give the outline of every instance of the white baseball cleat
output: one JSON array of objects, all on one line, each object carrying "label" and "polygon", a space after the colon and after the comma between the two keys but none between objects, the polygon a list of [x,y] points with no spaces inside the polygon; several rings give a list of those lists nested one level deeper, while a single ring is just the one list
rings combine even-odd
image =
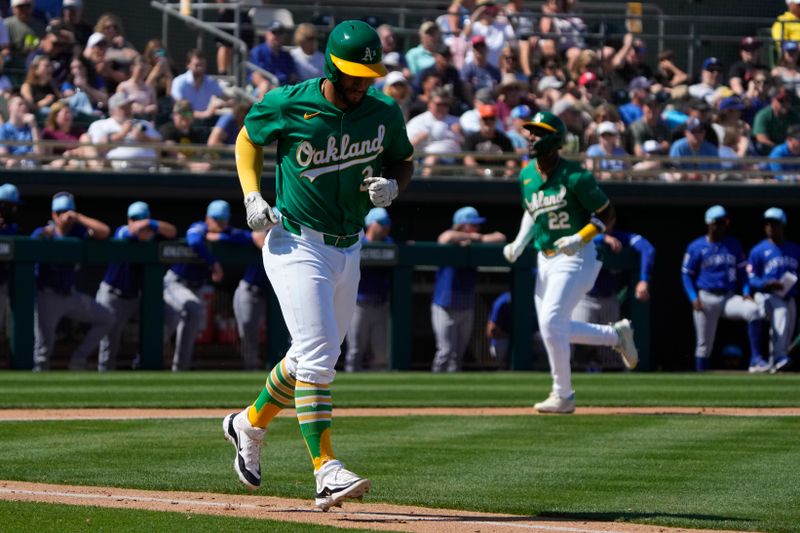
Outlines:
[{"label": "white baseball cleat", "polygon": [[250,490],[257,490],[261,484],[260,461],[260,454],[262,442],[266,433],[266,429],[258,428],[251,425],[247,417],[247,410],[237,413],[232,413],[226,416],[223,421],[223,427],[225,438],[236,448],[236,457],[234,461],[234,468],[241,482]]},{"label": "white baseball cleat", "polygon": [[340,506],[344,500],[355,499],[361,499],[369,490],[372,482],[368,479],[362,478],[352,472],[345,469],[343,464],[337,460],[331,460],[324,464],[315,474],[317,492],[315,502],[316,506],[323,511],[327,511],[334,506]]},{"label": "white baseball cleat", "polygon": [[633,331],[630,320],[623,319],[614,323],[613,326],[617,334],[619,339],[614,348],[621,356],[624,364],[628,369],[634,369],[638,363],[638,352],[634,340]]},{"label": "white baseball cleat", "polygon": [[575,393],[566,398],[562,398],[554,392],[551,392],[547,399],[541,402],[536,403],[534,407],[538,412],[545,413],[570,414],[574,412],[576,408]]}]

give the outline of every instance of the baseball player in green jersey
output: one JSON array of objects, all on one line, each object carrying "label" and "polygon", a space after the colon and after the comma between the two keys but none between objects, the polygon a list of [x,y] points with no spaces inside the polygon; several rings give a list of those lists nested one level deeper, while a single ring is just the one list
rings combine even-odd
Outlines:
[{"label": "baseball player in green jersey", "polygon": [[571,321],[572,312],[584,294],[592,288],[601,267],[595,247],[589,243],[615,218],[614,208],[591,174],[577,163],[564,160],[558,155],[567,131],[558,117],[548,112],[539,112],[524,126],[530,134],[531,161],[520,174],[524,212],[517,237],[503,249],[503,254],[510,263],[516,261],[531,240],[538,251],[535,302],[541,335],[546,349],[553,379],[552,391],[549,398],[533,406],[538,412],[571,413],[575,411],[575,394],[571,385],[570,343],[613,346],[621,355],[627,368],[634,368],[639,360],[629,320],[622,320],[608,326]]},{"label": "baseball player in green jersey", "polygon": [[[325,77],[274,89],[250,110],[236,143],[237,168],[245,200],[248,224],[255,230],[270,230],[262,250],[265,270],[278,299],[292,342],[285,358],[269,373],[264,389],[252,405],[226,417],[223,423],[226,438],[236,447],[235,469],[241,481],[253,490],[260,486],[260,449],[268,424],[281,409],[295,406],[302,434],[313,461],[317,489],[316,505],[324,511],[346,499],[362,498],[371,482],[349,471],[335,458],[331,443],[332,400],[330,387],[342,343],[355,308],[360,274],[360,251],[364,217],[372,206],[387,207],[409,183],[413,172],[412,153],[401,110],[394,101],[371,87],[374,78],[386,75],[379,36],[367,23],[351,20],[336,25],[329,38],[325,54]],[[277,142],[276,209],[272,209],[260,194],[260,177],[263,160],[262,146]]]}]

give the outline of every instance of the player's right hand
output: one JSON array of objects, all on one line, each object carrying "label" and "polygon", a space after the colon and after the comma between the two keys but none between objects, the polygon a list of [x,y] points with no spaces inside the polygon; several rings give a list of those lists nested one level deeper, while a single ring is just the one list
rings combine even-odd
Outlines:
[{"label": "player's right hand", "polygon": [[699,297],[692,302],[693,309],[699,311],[703,311],[704,309],[703,305]]},{"label": "player's right hand", "polygon": [[255,231],[267,231],[279,221],[269,205],[263,198],[259,192],[255,191],[248,194],[245,198],[244,202],[246,209],[248,226]]},{"label": "player's right hand", "polygon": [[520,245],[516,242],[512,242],[505,245],[503,249],[503,254],[506,259],[509,263],[513,263],[521,256],[525,249],[524,245]]}]

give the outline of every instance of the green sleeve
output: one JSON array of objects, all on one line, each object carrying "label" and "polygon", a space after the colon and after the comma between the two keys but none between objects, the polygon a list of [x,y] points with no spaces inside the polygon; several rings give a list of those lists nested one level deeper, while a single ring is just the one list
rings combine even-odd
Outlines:
[{"label": "green sleeve", "polygon": [[753,129],[753,135],[760,134],[768,134],[767,127],[767,123],[766,112],[770,109],[767,107],[756,113],[754,118]]},{"label": "green sleeve", "polygon": [[272,143],[279,137],[284,125],[282,106],[285,101],[282,96],[284,91],[276,89],[267,93],[261,101],[253,105],[245,119],[244,125],[251,140],[257,145],[266,146]]},{"label": "green sleeve", "polygon": [[586,170],[572,175],[576,177],[573,182],[573,192],[581,205],[586,210],[592,214],[607,204],[609,200],[605,193],[601,190],[592,174]]},{"label": "green sleeve", "polygon": [[410,159],[413,155],[414,149],[408,138],[405,121],[400,108],[395,102],[390,109],[391,115],[391,119],[389,122],[385,146],[386,153],[383,157],[384,165],[389,166]]}]

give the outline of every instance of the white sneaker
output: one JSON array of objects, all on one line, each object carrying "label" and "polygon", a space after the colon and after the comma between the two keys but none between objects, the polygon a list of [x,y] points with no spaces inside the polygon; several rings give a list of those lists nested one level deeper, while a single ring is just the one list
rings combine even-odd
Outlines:
[{"label": "white sneaker", "polygon": [[327,511],[330,507],[339,506],[345,499],[360,499],[368,492],[372,481],[360,477],[344,468],[343,464],[337,460],[331,460],[324,464],[315,474],[317,492],[315,505],[323,511]]},{"label": "white sneaker", "polygon": [[554,392],[551,392],[547,399],[534,405],[534,409],[542,413],[551,413],[570,414],[574,412],[576,407],[575,395],[574,393],[566,398],[562,398]]},{"label": "white sneaker", "polygon": [[261,445],[267,430],[251,426],[247,416],[247,409],[239,413],[232,413],[226,416],[223,421],[223,428],[225,437],[236,448],[236,457],[234,461],[234,468],[241,482],[251,490],[255,490],[259,488],[261,482],[260,463],[260,457]]},{"label": "white sneaker", "polygon": [[624,365],[629,369],[634,369],[638,363],[638,351],[635,345],[631,323],[627,318],[614,323],[613,326],[619,338],[617,345],[613,348],[621,355]]}]

